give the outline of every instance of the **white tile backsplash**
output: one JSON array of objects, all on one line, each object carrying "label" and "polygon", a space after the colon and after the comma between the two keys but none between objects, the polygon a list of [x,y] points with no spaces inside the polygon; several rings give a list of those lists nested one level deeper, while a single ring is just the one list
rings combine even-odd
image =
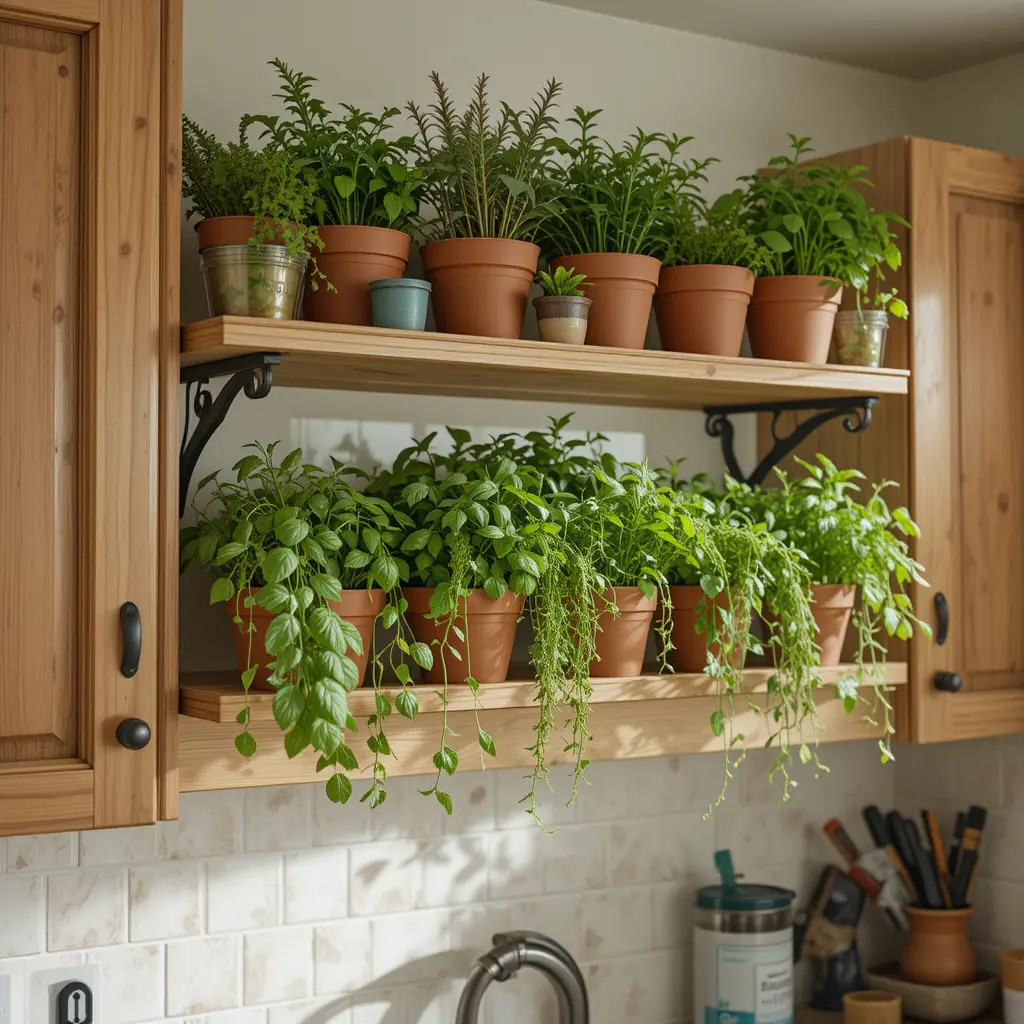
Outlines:
[{"label": "white tile backsplash", "polygon": [[[592,766],[592,785],[567,809],[564,771],[552,777],[560,796],[545,795],[541,812],[553,834],[538,830],[516,801],[526,789],[521,770],[468,773],[449,782],[456,812],[450,817],[418,792],[422,779],[390,780],[387,819],[361,805],[334,806],[317,786],[183,795],[180,820],[150,828],[64,836],[1,839],[0,971],[18,975],[61,960],[88,958],[103,968],[111,1024],[295,1024],[449,1024],[470,966],[502,930],[527,929],[549,934],[576,954],[590,979],[594,1022],[687,1024],[693,888],[713,879],[715,846],[731,844],[738,869],[752,879],[797,886],[805,897],[832,856],[819,827],[834,812],[856,833],[860,805],[895,801],[895,771],[879,772],[873,744],[855,744],[834,759],[835,776],[805,777],[789,805],[778,806],[776,793],[758,781],[732,786],[728,801],[706,822],[703,815],[721,780],[722,758],[716,754]],[[1012,857],[992,853],[989,869],[999,874],[979,885],[978,906],[991,908],[976,931],[986,943],[1010,942],[1024,907],[1024,876]],[[482,1024],[534,1019],[551,1024],[555,1007],[546,981],[523,971],[515,981],[493,986],[484,1003]],[[1002,809],[991,815],[992,837],[1024,841],[1024,810]],[[1024,747],[1010,747],[990,791],[1010,795],[1011,757]],[[765,774],[770,757],[755,750],[741,769],[740,780]],[[978,769],[979,786],[994,773]]]}]

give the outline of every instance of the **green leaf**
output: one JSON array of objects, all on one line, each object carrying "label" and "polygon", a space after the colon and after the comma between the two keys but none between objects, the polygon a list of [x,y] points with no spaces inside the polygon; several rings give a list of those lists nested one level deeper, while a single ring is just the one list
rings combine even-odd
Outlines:
[{"label": "green leaf", "polygon": [[848,696],[843,699],[843,704],[845,713],[850,714],[856,709],[858,702],[856,696]]},{"label": "green leaf", "polygon": [[334,181],[335,187],[341,198],[346,199],[350,197],[355,191],[357,184],[354,178],[347,176],[340,175],[335,177]]},{"label": "green leaf", "polygon": [[491,540],[502,539],[505,535],[503,530],[496,526],[492,525],[486,525],[477,530],[477,536],[482,538]]},{"label": "green leaf", "polygon": [[453,805],[451,796],[446,792],[439,790],[435,790],[436,799],[450,816],[453,811]]},{"label": "green leaf", "polygon": [[347,692],[337,679],[324,677],[313,684],[311,696],[314,707],[320,716],[336,723],[344,722],[348,713]]},{"label": "green leaf", "polygon": [[710,723],[712,732],[717,738],[723,735],[725,727],[725,719],[724,714],[721,709],[716,709],[711,716]]},{"label": "green leaf", "polygon": [[214,565],[222,565],[243,554],[246,550],[245,545],[235,541],[229,541],[220,547],[217,552],[214,561]]},{"label": "green leaf", "polygon": [[306,702],[301,690],[298,686],[284,685],[277,690],[273,702],[273,713],[278,726],[283,730],[287,730],[298,722],[306,706]]},{"label": "green leaf", "polygon": [[415,720],[419,712],[419,703],[416,695],[412,690],[404,689],[395,697],[395,705],[400,715],[410,720]]},{"label": "green leaf", "polygon": [[426,545],[431,535],[431,531],[427,529],[419,529],[410,534],[403,542],[401,546],[401,550],[407,552],[414,552],[423,549]]},{"label": "green leaf", "polygon": [[247,705],[241,709],[236,716],[236,723],[240,725],[245,726],[249,724],[251,711],[250,707]]},{"label": "green leaf", "polygon": [[369,565],[372,559],[368,553],[359,549],[353,549],[348,552],[344,561],[345,568],[350,569],[359,569],[364,568]]},{"label": "green leaf", "polygon": [[761,232],[759,237],[772,250],[777,253],[784,253],[792,251],[793,246],[787,238],[779,232],[774,230],[768,230]]},{"label": "green leaf", "polygon": [[433,755],[433,762],[438,771],[443,771],[451,777],[457,769],[459,760],[457,752],[445,745]]},{"label": "green leaf", "polygon": [[235,595],[235,586],[233,580],[229,577],[219,577],[212,585],[210,593],[210,605],[230,600]]},{"label": "green leaf", "polygon": [[457,508],[452,508],[442,519],[442,525],[451,532],[457,534],[465,524],[467,520],[467,516],[465,512]]},{"label": "green leaf", "polygon": [[303,719],[286,734],[284,743],[286,754],[289,758],[294,758],[310,745],[311,737],[311,731],[309,726]]},{"label": "green leaf", "polygon": [[389,554],[383,551],[370,568],[369,577],[384,591],[391,591],[398,582],[398,567],[395,561]]},{"label": "green leaf", "polygon": [[332,610],[325,607],[317,607],[310,612],[307,623],[311,634],[318,643],[339,655],[343,655],[347,649],[348,645],[343,632],[340,617]]},{"label": "green leaf", "polygon": [[426,483],[420,482],[415,482],[406,486],[402,493],[403,500],[409,505],[414,505],[428,497],[429,493],[429,487]]},{"label": "green leaf", "polygon": [[[255,676],[258,670],[258,666],[254,665],[241,672],[241,680],[245,691],[248,692],[255,678]],[[244,709],[244,711],[248,712],[248,706]]]},{"label": "green leaf", "polygon": [[265,640],[265,647],[268,654],[277,655],[285,650],[294,646],[300,635],[300,624],[298,618],[289,611],[278,615],[272,620],[267,630]]},{"label": "green leaf", "polygon": [[274,532],[277,539],[288,547],[295,547],[309,534],[309,525],[305,520],[297,518],[291,518],[276,526]]},{"label": "green leaf", "polygon": [[257,469],[261,466],[263,461],[261,456],[253,454],[245,456],[241,459],[232,467],[236,472],[237,483],[241,483],[246,479]]},{"label": "green leaf", "polygon": [[381,539],[380,532],[374,528],[370,527],[364,527],[362,531],[362,539],[366,548],[371,554],[375,554],[380,546]]},{"label": "green leaf", "polygon": [[420,642],[416,642],[410,645],[410,655],[415,663],[422,669],[429,670],[433,664],[433,656],[430,648],[426,643]]},{"label": "green leaf", "polygon": [[793,213],[789,213],[782,216],[782,221],[786,228],[791,233],[796,233],[804,229],[805,223],[803,219],[799,214]]},{"label": "green leaf", "polygon": [[508,589],[505,581],[494,577],[489,577],[484,581],[483,588],[488,597],[494,600],[500,599]]},{"label": "green leaf", "polygon": [[362,637],[357,627],[350,622],[344,619],[339,619],[340,626],[343,635],[348,646],[358,654],[363,654],[363,642]]},{"label": "green leaf", "polygon": [[482,729],[478,728],[478,740],[480,748],[486,753],[493,757],[496,756],[496,752],[493,737]]},{"label": "green leaf", "polygon": [[321,573],[313,576],[310,580],[310,585],[317,595],[326,600],[340,600],[341,596],[341,586],[338,580],[326,574]]},{"label": "green leaf", "polygon": [[316,718],[313,723],[311,734],[311,741],[315,749],[322,751],[328,755],[333,755],[342,740],[342,731],[335,723],[321,718]]},{"label": "green leaf", "polygon": [[272,551],[265,558],[262,567],[264,576],[268,584],[278,583],[290,577],[298,567],[299,563],[297,555],[289,548],[280,548]]},{"label": "green leaf", "polygon": [[261,587],[257,595],[257,604],[265,610],[276,613],[287,610],[291,610],[292,596],[289,590],[279,583]]},{"label": "green leaf", "polygon": [[326,784],[326,794],[332,802],[340,804],[346,804],[352,793],[352,782],[344,775],[336,773],[330,778]]},{"label": "green leaf", "polygon": [[349,771],[356,771],[359,767],[357,758],[351,748],[343,743],[339,745],[336,753],[337,761],[340,766]]},{"label": "green leaf", "polygon": [[241,733],[235,737],[234,744],[236,749],[240,755],[246,758],[251,758],[255,753],[257,749],[257,744],[252,734],[247,731]]},{"label": "green leaf", "polygon": [[830,232],[836,237],[844,240],[848,240],[854,238],[854,232],[852,226],[844,217],[836,220],[830,220],[827,225]]},{"label": "green leaf", "polygon": [[403,209],[403,203],[401,197],[395,193],[387,192],[383,198],[383,205],[388,216],[389,224],[393,224],[401,214]]}]

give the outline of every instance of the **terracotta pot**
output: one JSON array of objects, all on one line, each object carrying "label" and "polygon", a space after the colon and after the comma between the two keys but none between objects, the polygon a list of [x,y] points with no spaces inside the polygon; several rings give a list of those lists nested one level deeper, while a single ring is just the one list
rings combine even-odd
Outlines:
[{"label": "terracotta pot", "polygon": [[696,265],[662,268],[654,304],[662,347],[668,351],[734,357],[739,356],[749,303],[754,290],[755,276],[749,269],[733,266]]},{"label": "terracotta pot", "polygon": [[374,324],[369,286],[372,281],[403,277],[409,257],[411,238],[406,232],[385,228],[361,226],[325,226],[318,229],[325,248],[314,254],[319,269],[337,290],[331,292],[321,280],[316,291],[307,288],[304,306],[305,318],[313,321],[368,326]]},{"label": "terracotta pot", "polygon": [[586,344],[607,347],[640,349],[644,347],[654,293],[657,288],[661,264],[656,258],[642,255],[614,253],[596,253],[561,257],[551,262],[552,272],[560,266],[587,275],[587,295],[592,300]]},{"label": "terracotta pot", "polygon": [[748,317],[748,327],[753,355],[760,358],[822,364],[827,362],[834,322],[842,297],[841,282],[814,276],[791,275],[757,278]]},{"label": "terracotta pot", "polygon": [[[231,626],[240,674],[254,662],[258,667],[250,690],[264,692],[273,692],[277,689],[269,683],[270,665],[276,658],[266,653],[265,644],[266,632],[276,615],[256,605],[246,609],[244,602],[248,596],[256,597],[259,591],[254,589],[241,591],[225,605],[229,617],[233,618],[237,612],[244,622],[240,627],[232,621]],[[372,642],[374,622],[385,605],[384,591],[344,590],[340,601],[329,601],[330,608],[358,629],[364,650],[361,655],[349,650],[348,655],[355,663],[359,674],[360,686],[365,680],[365,674]],[[246,630],[251,618],[255,630],[251,634]],[[251,639],[251,662],[250,657],[250,635]]]},{"label": "terracotta pot", "polygon": [[540,340],[550,342],[573,345],[583,345],[587,334],[589,310],[592,303],[590,299],[582,296],[562,296],[552,295],[538,297],[533,300],[537,315]]},{"label": "terracotta pot", "polygon": [[915,983],[933,985],[957,985],[973,982],[976,974],[976,960],[974,951],[967,936],[967,925],[974,911],[973,907],[945,910],[929,910],[912,907],[906,907],[910,927],[906,945],[900,960],[900,972],[905,979]]},{"label": "terracotta pot", "polygon": [[616,617],[609,608],[602,612],[597,619],[598,631],[595,638],[597,657],[590,663],[590,675],[595,678],[622,677],[633,677],[641,674],[652,621],[657,604],[657,598],[646,598],[638,587],[616,587],[604,592],[603,598],[617,607],[619,613]]},{"label": "terracotta pot", "polygon": [[[669,588],[673,609],[673,623],[671,637],[673,648],[668,657],[669,663],[677,672],[694,673],[703,673],[707,663],[708,650],[716,657],[720,656],[721,644],[715,643],[708,647],[705,634],[695,631],[699,617],[697,605],[705,595],[703,589],[697,585],[677,585]],[[724,592],[714,599],[715,608],[728,608],[728,596]],[[745,657],[745,651],[737,652],[737,661],[741,664]]]},{"label": "terracotta pot", "polygon": [[821,650],[820,662],[822,666],[832,666],[840,664],[846,633],[850,622],[856,595],[856,587],[851,585],[816,585],[811,587],[812,597],[811,609],[818,631],[815,639]]},{"label": "terracotta pot", "polygon": [[[200,251],[217,246],[230,245],[246,245],[256,233],[254,218],[246,216],[224,216],[203,219],[195,225]],[[278,228],[273,239],[266,244],[284,245],[283,229]]]},{"label": "terracotta pot", "polygon": [[474,589],[462,603],[455,623],[463,632],[466,640],[461,642],[454,633],[449,633],[448,644],[461,655],[461,660],[449,654],[442,659],[439,645],[433,642],[442,640],[445,630],[445,622],[435,623],[429,616],[429,602],[434,588],[413,587],[404,589],[403,593],[409,604],[408,621],[415,638],[431,647],[435,663],[430,670],[421,670],[423,682],[436,685],[444,684],[446,666],[448,683],[465,683],[470,673],[480,684],[504,682],[507,676],[515,639],[516,626],[524,606],[525,598],[508,591],[496,601],[488,597],[482,589]]},{"label": "terracotta pot", "polygon": [[903,1018],[901,997],[896,993],[877,990],[861,990],[844,994],[842,998],[842,1024],[902,1024]]},{"label": "terracotta pot", "polygon": [[536,274],[540,250],[536,245],[524,241],[489,238],[461,238],[436,241],[422,246],[420,250],[425,276],[432,286],[432,301],[436,328],[438,332],[501,338],[520,338],[530,287]]}]

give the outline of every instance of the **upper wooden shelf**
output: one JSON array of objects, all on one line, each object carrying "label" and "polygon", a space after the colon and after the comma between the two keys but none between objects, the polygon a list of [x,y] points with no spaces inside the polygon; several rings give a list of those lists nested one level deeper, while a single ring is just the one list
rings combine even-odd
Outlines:
[{"label": "upper wooden shelf", "polygon": [[909,371],[679,354],[655,350],[636,351],[588,347],[578,348],[534,341],[507,340],[305,322],[223,317],[191,324],[183,329],[182,366],[194,366],[258,352],[280,353],[284,359],[274,371],[274,385],[380,392],[533,400],[689,409],[709,406],[850,396],[906,395]]}]

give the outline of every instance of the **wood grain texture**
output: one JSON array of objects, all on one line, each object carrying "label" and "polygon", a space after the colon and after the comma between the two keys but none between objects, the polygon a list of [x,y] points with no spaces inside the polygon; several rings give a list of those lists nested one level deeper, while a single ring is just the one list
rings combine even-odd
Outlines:
[{"label": "wood grain texture", "polygon": [[83,763],[71,761],[18,765],[19,770],[0,771],[0,836],[72,831],[91,827],[93,822],[94,787],[95,773]]},{"label": "wood grain texture", "polygon": [[[590,713],[591,740],[587,754],[594,761],[621,760],[722,750],[720,741],[710,732],[709,719],[718,702],[715,697],[688,697],[682,698],[596,703]],[[182,716],[179,725],[181,791],[239,788],[317,781],[316,758],[309,751],[290,761],[283,748],[280,731],[274,722],[255,722],[251,730],[260,747],[253,759],[242,759],[232,744],[238,726],[216,724]],[[497,757],[486,759],[487,768],[520,767],[532,763],[527,747],[534,741],[535,707],[511,707],[482,711],[480,724],[495,738]],[[431,758],[439,743],[439,715],[420,715],[415,722],[398,721],[388,731],[397,759],[388,763],[390,777],[430,774],[433,770]],[[848,716],[829,690],[817,693],[822,743],[877,737],[881,732],[856,713]],[[449,714],[449,727],[455,731],[447,742],[459,752],[461,771],[481,768],[473,714],[467,710]],[[745,733],[749,750],[763,745],[769,736],[764,716],[750,709],[745,702],[737,702],[736,729]],[[357,719],[359,728],[352,745],[363,764],[368,764],[363,739],[367,732],[365,719]],[[565,764],[570,760],[556,739],[551,742],[551,764]],[[755,693],[750,700],[763,707],[765,696]]]},{"label": "wood grain texture", "polygon": [[[916,637],[911,648],[911,737],[923,742],[1001,735],[1024,730],[1019,611],[1022,497],[1018,476],[1022,454],[1020,394],[1024,319],[1021,310],[1023,234],[1019,208],[1024,199],[1024,161],[922,140],[911,141],[911,305],[915,312],[912,330],[912,419],[913,511],[923,530],[916,549],[934,589],[947,595],[952,626],[945,646]],[[964,691],[951,695],[933,689],[937,671],[958,672],[965,678]],[[916,587],[915,603],[933,619],[932,592]],[[1009,610],[1001,607],[1007,599],[1016,602]]]},{"label": "wood grain texture", "polygon": [[[594,680],[592,704],[685,699],[714,695],[716,691],[716,682],[701,674],[659,674],[654,671],[639,677]],[[189,673],[181,677],[181,715],[217,723],[233,723],[247,701],[237,674],[232,672]],[[512,681],[482,686],[478,693],[478,704],[489,711],[536,707],[536,683],[524,673],[512,673]],[[273,693],[253,692],[247,697],[252,721],[273,722]],[[357,718],[374,714],[374,693],[372,688],[364,687],[350,693],[348,700],[350,712]],[[424,684],[415,687],[422,715],[438,714],[444,709],[437,688]],[[750,693],[764,693],[773,670],[765,668],[748,668],[743,675],[744,691]],[[473,710],[473,694],[467,686],[454,686],[449,689],[449,709],[453,711]],[[907,682],[906,664],[890,663],[886,668],[885,680],[896,687]],[[832,684],[852,671],[852,665],[822,669],[821,676],[824,684]],[[393,698],[401,689],[385,687],[383,691]]]},{"label": "wood grain texture", "polygon": [[100,21],[101,0],[0,0],[0,17],[15,22],[40,27],[82,32],[88,31]]},{"label": "wood grain texture", "polygon": [[159,593],[159,625],[157,746],[158,818],[164,821],[178,816],[177,751],[178,609],[179,605],[178,532],[180,276],[182,60],[182,0],[162,0],[162,22],[161,149],[164,161],[161,191],[161,250],[160,277],[161,286],[159,392]]},{"label": "wood grain texture", "polygon": [[0,547],[0,635],[10,678],[25,683],[0,687],[0,763],[69,757],[78,754],[79,668],[77,654],[79,605],[77,572],[79,312],[79,174],[81,43],[77,36],[0,22],[0,310],[0,433],[6,440],[0,447],[0,520],[6,540]]},{"label": "wood grain texture", "polygon": [[193,365],[256,351],[284,352],[283,364],[274,370],[274,385],[408,393],[677,408],[700,408],[707,405],[855,394],[905,394],[908,386],[905,371],[865,370],[737,358],[731,359],[653,351],[631,351],[594,347],[574,348],[545,343],[391,331],[383,329],[237,318],[217,318],[185,327],[182,365]]}]

